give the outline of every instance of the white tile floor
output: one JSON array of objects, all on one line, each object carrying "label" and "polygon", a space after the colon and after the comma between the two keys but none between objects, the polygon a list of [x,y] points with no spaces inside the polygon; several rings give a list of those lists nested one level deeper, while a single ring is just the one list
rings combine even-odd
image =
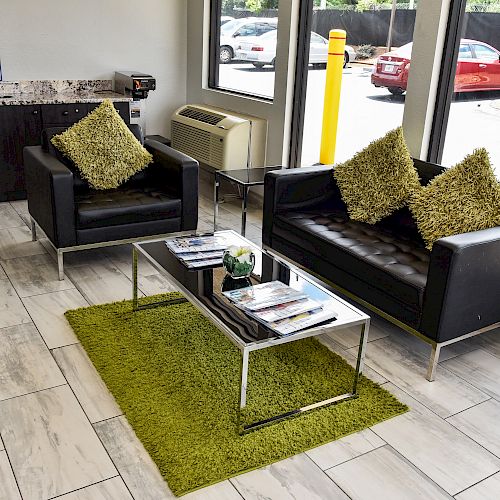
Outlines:
[{"label": "white tile floor", "polygon": [[[127,246],[75,253],[66,258],[66,281],[58,282],[54,259],[44,241],[32,243],[26,223],[27,205],[23,202],[0,203],[0,500],[44,500],[57,497],[68,500],[158,500],[174,498],[97,374],[62,315],[65,310],[130,297],[130,250]],[[410,412],[353,435],[300,455],[187,495],[186,500],[321,499],[392,500],[421,499],[494,500],[500,497],[500,332],[492,332],[444,350],[436,382],[428,383],[424,377],[429,347],[379,318],[374,318],[368,350],[366,375],[379,382],[411,407]],[[139,285],[145,296],[173,289],[151,266],[141,262]],[[327,338],[327,344],[352,362],[357,340],[356,331]],[[220,226],[239,230],[240,216],[238,203],[227,202],[221,206]],[[261,244],[261,211],[250,208],[247,237]],[[200,198],[200,230],[212,229],[212,201]]]}]

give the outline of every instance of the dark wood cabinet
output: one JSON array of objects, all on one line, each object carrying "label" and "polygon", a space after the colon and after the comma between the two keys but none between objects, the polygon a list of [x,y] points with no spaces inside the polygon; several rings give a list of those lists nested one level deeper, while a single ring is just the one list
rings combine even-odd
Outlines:
[{"label": "dark wood cabinet", "polygon": [[[41,143],[41,133],[43,128],[69,126],[77,122],[89,112],[96,108],[100,103],[88,103],[74,104],[13,105],[0,106],[0,202],[26,198],[23,161],[23,150],[25,146],[37,145]],[[130,123],[129,102],[116,102],[114,105],[126,123]]]}]

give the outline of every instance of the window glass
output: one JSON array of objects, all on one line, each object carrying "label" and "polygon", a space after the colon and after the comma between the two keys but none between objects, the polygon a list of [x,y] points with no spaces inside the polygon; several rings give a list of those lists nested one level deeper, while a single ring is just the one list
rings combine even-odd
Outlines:
[{"label": "window glass", "polygon": [[[278,0],[270,0],[255,2],[232,0],[222,0],[222,2],[212,2],[212,16],[216,16],[216,22],[220,24],[224,22],[220,27],[220,38],[213,53],[210,63],[210,87],[252,95],[269,99],[274,97],[276,49],[276,34],[278,27]],[[274,32],[274,36],[265,36]]]},{"label": "window glass", "polygon": [[[500,179],[500,60],[500,33],[498,26],[499,13],[491,9],[479,11],[477,2],[468,0],[466,6],[466,14],[461,37],[468,43],[462,43],[454,77],[454,93],[451,105],[443,152],[442,164],[449,167],[459,162],[476,148],[483,147],[488,151],[493,167]],[[465,58],[461,48],[470,45],[472,49],[472,54]]]},{"label": "window glass", "polygon": [[459,48],[459,59],[469,59],[473,58],[472,52],[469,44],[461,44]]},{"label": "window glass", "polygon": [[[402,124],[405,102],[405,94],[410,67],[413,33],[417,2],[398,2],[394,18],[391,47],[387,47],[391,14],[390,1],[379,9],[373,9],[373,2],[353,2],[340,0],[333,2],[316,2],[317,8],[313,10],[311,41],[309,56],[306,103],[301,164],[305,166],[319,163],[326,75],[325,65],[328,55],[328,38],[330,29],[341,28],[347,31],[347,44],[344,56],[345,64],[342,77],[342,87],[336,148],[335,162],[345,161],[372,142]],[[316,41],[324,39],[326,43],[321,47]]]},{"label": "window glass", "polygon": [[480,59],[489,60],[494,61],[499,59],[499,55],[492,49],[484,45],[480,44],[474,44],[473,47],[475,53],[477,58]]}]

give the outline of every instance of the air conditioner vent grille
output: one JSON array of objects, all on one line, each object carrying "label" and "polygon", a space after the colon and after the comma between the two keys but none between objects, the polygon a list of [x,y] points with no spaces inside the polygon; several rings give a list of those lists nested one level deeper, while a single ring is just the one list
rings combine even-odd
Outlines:
[{"label": "air conditioner vent grille", "polygon": [[179,122],[173,121],[172,124],[172,146],[176,149],[198,160],[209,164],[210,162],[211,133]]},{"label": "air conditioner vent grille", "polygon": [[178,113],[182,116],[190,118],[194,120],[213,125],[216,125],[221,122],[224,118],[224,116],[213,114],[197,109],[188,107]]}]

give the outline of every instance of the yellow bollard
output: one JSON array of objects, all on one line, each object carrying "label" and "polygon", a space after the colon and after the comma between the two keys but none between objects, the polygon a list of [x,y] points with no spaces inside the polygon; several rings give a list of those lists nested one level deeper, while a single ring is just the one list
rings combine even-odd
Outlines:
[{"label": "yellow bollard", "polygon": [[320,154],[320,164],[334,164],[336,146],[341,88],[346,38],[346,31],[337,29],[329,31],[329,45],[327,67],[324,104],[322,134]]}]

